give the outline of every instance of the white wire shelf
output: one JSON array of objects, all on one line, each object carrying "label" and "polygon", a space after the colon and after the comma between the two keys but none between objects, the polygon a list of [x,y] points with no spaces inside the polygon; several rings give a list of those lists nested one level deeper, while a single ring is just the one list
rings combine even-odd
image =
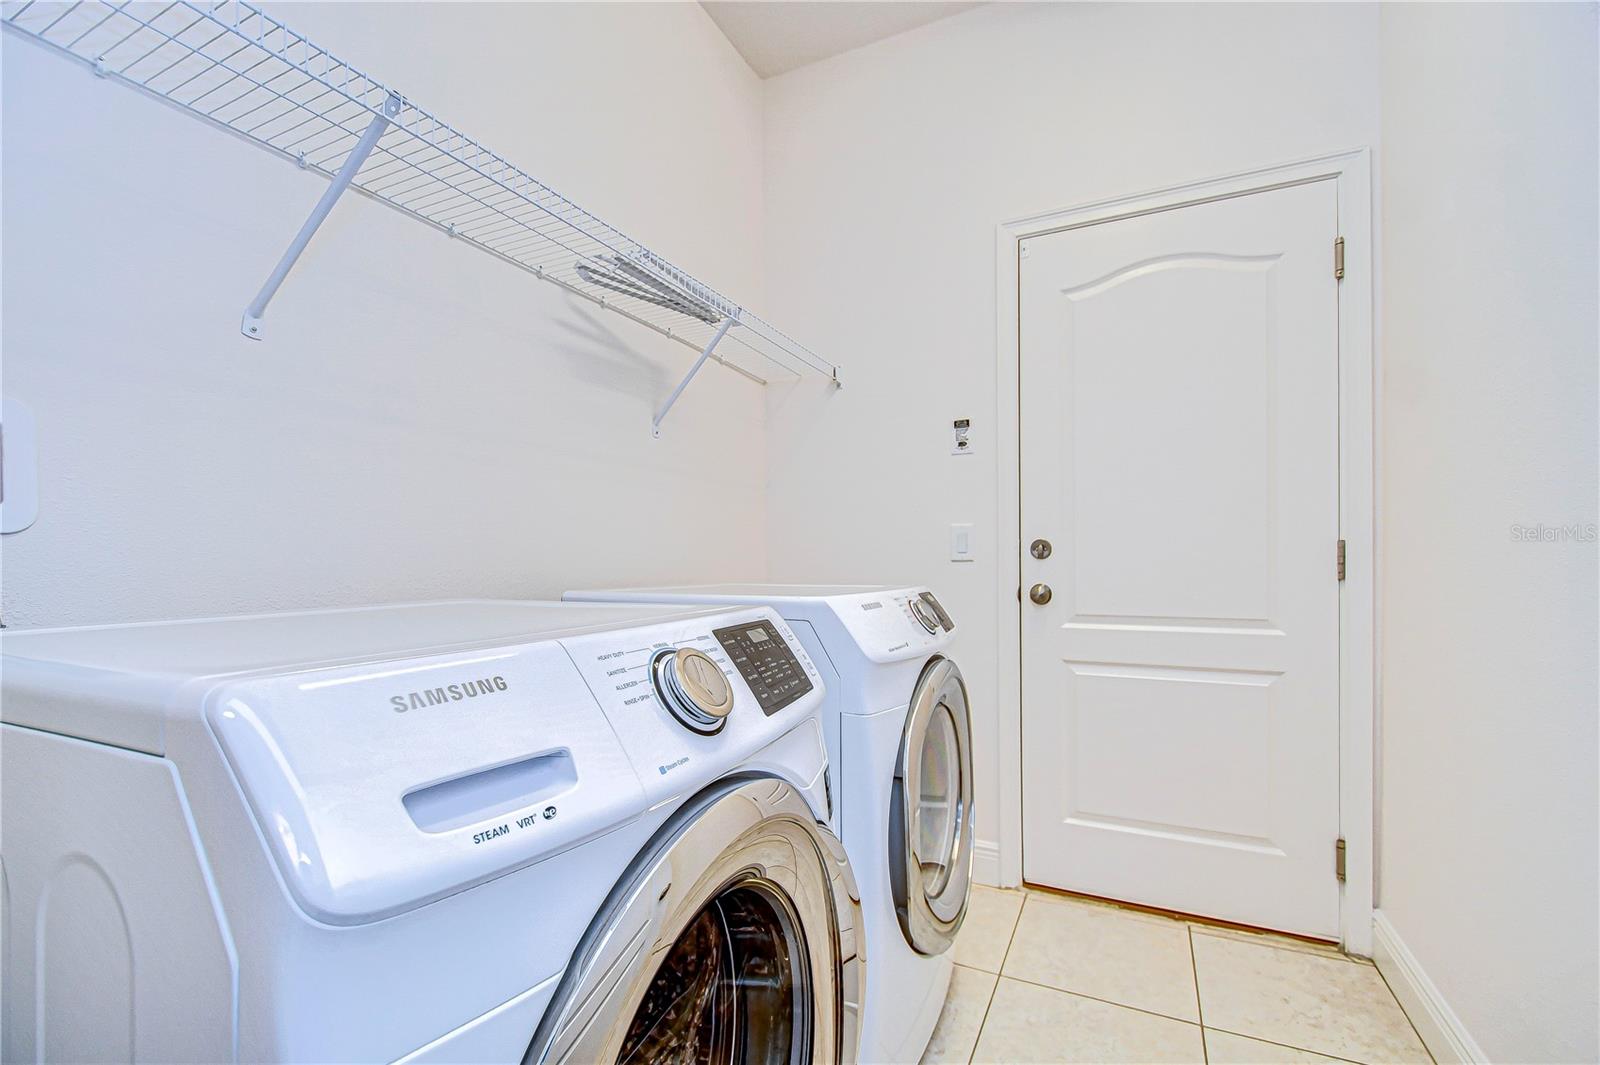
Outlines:
[{"label": "white wire shelf", "polygon": [[260,338],[262,311],[313,232],[346,186],[702,353],[700,359],[656,418],[656,425],[707,357],[765,384],[768,365],[797,376],[820,375],[839,382],[840,370],[762,319],[587,212],[490,150],[249,4],[241,2],[67,2],[63,0],[5,0],[0,3],[0,25],[85,64],[99,76],[118,81],[333,179],[328,191],[245,316],[245,335]]}]

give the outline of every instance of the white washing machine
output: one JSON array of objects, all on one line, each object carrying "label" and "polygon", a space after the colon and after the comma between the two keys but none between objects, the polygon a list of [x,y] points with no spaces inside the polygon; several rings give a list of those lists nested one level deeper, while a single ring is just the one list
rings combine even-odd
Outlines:
[{"label": "white washing machine", "polygon": [[831,824],[841,837],[862,889],[869,959],[861,1045],[862,1061],[902,1063],[918,1060],[939,1017],[953,967],[952,943],[967,910],[974,839],[971,733],[966,690],[958,666],[944,654],[955,626],[942,605],[928,589],[737,584],[568,592],[567,600],[742,606],[770,605],[788,622],[822,672],[828,695],[821,714],[840,796]]},{"label": "white washing machine", "polygon": [[862,970],[859,899],[842,845],[826,827],[826,752],[816,712],[825,694],[820,672],[786,623],[769,609],[609,607],[553,603],[457,602],[4,634],[1,893],[4,952],[4,1060],[750,1062],[799,1064],[855,1060]]}]

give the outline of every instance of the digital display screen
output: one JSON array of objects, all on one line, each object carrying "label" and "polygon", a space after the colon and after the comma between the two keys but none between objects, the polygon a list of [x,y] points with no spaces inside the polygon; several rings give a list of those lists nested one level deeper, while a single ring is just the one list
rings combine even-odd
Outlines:
[{"label": "digital display screen", "polygon": [[767,641],[769,638],[765,631],[759,628],[747,630],[746,635],[752,642],[759,643]]}]

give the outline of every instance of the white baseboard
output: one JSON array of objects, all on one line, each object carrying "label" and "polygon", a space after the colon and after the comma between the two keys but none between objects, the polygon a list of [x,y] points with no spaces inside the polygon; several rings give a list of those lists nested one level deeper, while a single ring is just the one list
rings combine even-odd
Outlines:
[{"label": "white baseboard", "polygon": [[976,883],[998,887],[1001,883],[1000,874],[999,847],[996,842],[980,840],[974,840],[973,878]]},{"label": "white baseboard", "polygon": [[1373,914],[1373,960],[1435,1059],[1441,1065],[1479,1065],[1488,1059],[1382,911]]}]

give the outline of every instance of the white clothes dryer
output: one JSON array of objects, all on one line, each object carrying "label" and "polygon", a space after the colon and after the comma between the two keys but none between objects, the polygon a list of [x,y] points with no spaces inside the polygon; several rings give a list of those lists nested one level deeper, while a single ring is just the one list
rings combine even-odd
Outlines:
[{"label": "white clothes dryer", "polygon": [[732,584],[567,592],[566,600],[737,606],[771,605],[789,624],[821,671],[828,694],[821,713],[839,799],[829,822],[842,838],[863,893],[869,963],[862,1025],[861,1060],[876,1063],[917,1062],[939,1018],[953,968],[953,940],[962,923],[968,901],[974,840],[971,731],[966,689],[958,666],[945,654],[955,625],[939,600],[926,588]]},{"label": "white clothes dryer", "polygon": [[5,1060],[639,1062],[670,1060],[804,1064],[856,1060],[862,961],[858,894],[841,844],[826,827],[826,752],[816,713],[825,693],[821,674],[788,625],[772,611],[474,601],[3,634],[3,891]]}]

